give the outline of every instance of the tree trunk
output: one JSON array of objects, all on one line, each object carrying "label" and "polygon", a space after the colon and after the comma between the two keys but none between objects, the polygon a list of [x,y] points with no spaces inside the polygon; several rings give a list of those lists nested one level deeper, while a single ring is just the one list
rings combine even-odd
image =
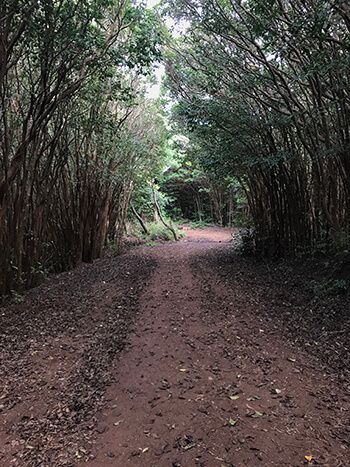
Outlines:
[{"label": "tree trunk", "polygon": [[143,232],[147,235],[149,235],[149,232],[142,218],[137,212],[135,208],[131,202],[130,206],[132,211],[136,218],[139,222],[142,228]]},{"label": "tree trunk", "polygon": [[167,229],[171,231],[174,237],[175,242],[176,241],[178,240],[177,235],[173,227],[166,223],[163,217],[161,212],[160,207],[157,200],[156,195],[155,189],[152,187],[153,196],[154,204],[157,214],[162,223]]}]

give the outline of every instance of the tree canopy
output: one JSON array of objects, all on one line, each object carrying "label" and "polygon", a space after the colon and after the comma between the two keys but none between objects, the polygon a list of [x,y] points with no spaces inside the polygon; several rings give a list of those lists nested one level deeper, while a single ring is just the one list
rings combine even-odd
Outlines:
[{"label": "tree canopy", "polygon": [[268,1],[252,0],[232,2],[217,0],[206,1],[172,0],[167,3],[167,12],[186,29],[185,33],[170,44],[167,57],[167,84],[175,101],[174,119],[197,147],[201,163],[208,173],[224,178],[229,175],[237,178],[246,192],[255,226],[257,250],[265,254],[289,254],[323,241],[330,245],[339,242],[345,247],[349,243],[350,173],[349,144],[349,123],[350,12],[346,1]]},{"label": "tree canopy", "polygon": [[[349,96],[350,44],[350,11],[347,3],[340,0],[263,0],[228,1],[224,0],[166,0],[156,9],[128,0],[3,0],[0,9],[0,292],[7,292],[18,287],[35,285],[46,272],[63,270],[98,257],[109,240],[120,244],[131,199],[135,213],[149,213],[149,203],[164,205],[171,214],[199,221],[209,220],[222,224],[232,224],[236,218],[233,213],[247,201],[252,222],[256,252],[267,255],[294,254],[321,245],[328,250],[348,247],[350,226],[350,100]],[[147,83],[151,78],[154,65],[161,61],[165,64],[164,99],[150,100],[147,96]],[[176,34],[166,28],[170,17],[176,25]],[[184,147],[174,144],[176,138],[188,141]],[[165,116],[171,106],[171,126]],[[157,186],[165,192],[155,195]]]},{"label": "tree canopy", "polygon": [[108,234],[113,238],[120,234],[133,185],[142,177],[147,177],[159,167],[165,142],[165,127],[156,104],[146,101],[145,83],[155,61],[159,60],[164,35],[162,26],[154,11],[127,0],[33,0],[29,1],[5,0],[0,7],[0,93],[1,103],[0,150],[1,155],[0,178],[0,243],[1,247],[0,270],[1,274],[0,291],[7,291],[22,285],[33,285],[48,271],[60,270],[71,267],[81,260],[90,261],[99,256]]}]

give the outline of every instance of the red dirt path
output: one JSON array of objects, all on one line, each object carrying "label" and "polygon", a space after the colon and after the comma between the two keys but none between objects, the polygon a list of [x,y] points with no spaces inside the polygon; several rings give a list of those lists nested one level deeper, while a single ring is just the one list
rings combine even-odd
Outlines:
[{"label": "red dirt path", "polygon": [[[343,386],[328,374],[317,360],[286,341],[278,330],[271,330],[261,318],[261,306],[236,284],[232,289],[223,283],[208,257],[230,249],[231,231],[223,229],[209,228],[187,232],[187,237],[179,243],[137,248],[122,256],[101,261],[60,276],[57,285],[49,284],[30,293],[25,303],[3,310],[9,332],[18,332],[28,313],[45,312],[49,307],[55,323],[49,333],[33,322],[33,329],[20,338],[28,352],[16,341],[12,352],[5,352],[4,400],[8,400],[0,434],[0,466],[71,466],[86,462],[89,467],[213,467],[300,466],[308,462],[331,467],[350,466],[349,439],[345,436],[350,404]],[[11,316],[23,312],[25,317],[14,327]],[[12,382],[9,376],[19,365],[17,380]],[[69,316],[69,327],[64,326]],[[64,296],[69,289],[70,297]]]},{"label": "red dirt path", "polygon": [[258,310],[247,309],[245,318],[238,321],[235,317],[235,303],[228,304],[232,311],[229,315],[219,308],[222,291],[215,275],[206,277],[204,273],[195,276],[191,264],[192,260],[219,248],[226,248],[231,236],[229,230],[212,229],[189,231],[186,239],[178,244],[168,244],[152,249],[158,265],[156,273],[141,298],[141,313],[127,352],[116,365],[117,381],[108,391],[108,403],[99,419],[100,434],[93,449],[96,458],[87,465],[91,467],[114,466],[164,467],[265,466],[280,465],[301,466],[309,454],[321,465],[346,465],[349,453],[345,445],[332,437],[331,426],[340,423],[339,416],[350,405],[332,407],[321,400],[331,389],[325,386],[324,376],[307,356],[277,339],[265,337],[254,315]]}]

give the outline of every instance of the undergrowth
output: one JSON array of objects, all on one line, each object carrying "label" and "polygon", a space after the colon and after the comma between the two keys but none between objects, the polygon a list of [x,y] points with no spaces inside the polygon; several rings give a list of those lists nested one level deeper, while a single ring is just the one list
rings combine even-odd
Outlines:
[{"label": "undergrowth", "polygon": [[[145,234],[142,229],[141,226],[135,223],[129,224],[128,233],[130,235],[148,241],[174,241],[173,233],[160,222],[148,222],[147,227],[149,234]],[[169,220],[165,220],[173,227],[179,239],[185,236],[185,233],[180,229],[178,225],[173,222]]]}]

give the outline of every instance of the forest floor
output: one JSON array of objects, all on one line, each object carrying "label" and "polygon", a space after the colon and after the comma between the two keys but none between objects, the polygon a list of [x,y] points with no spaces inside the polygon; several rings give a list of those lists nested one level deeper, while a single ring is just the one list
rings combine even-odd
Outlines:
[{"label": "forest floor", "polygon": [[350,465],[349,296],[316,297],[308,291],[320,272],[307,264],[269,264],[242,257],[233,250],[230,231],[225,229],[188,230],[186,238],[177,243],[137,247],[120,256],[110,256],[63,274],[52,277],[39,287],[28,292],[19,303],[6,304],[0,308],[1,327],[0,346],[0,466],[72,466],[83,464],[92,467],[230,467],[323,465],[333,467]]}]

